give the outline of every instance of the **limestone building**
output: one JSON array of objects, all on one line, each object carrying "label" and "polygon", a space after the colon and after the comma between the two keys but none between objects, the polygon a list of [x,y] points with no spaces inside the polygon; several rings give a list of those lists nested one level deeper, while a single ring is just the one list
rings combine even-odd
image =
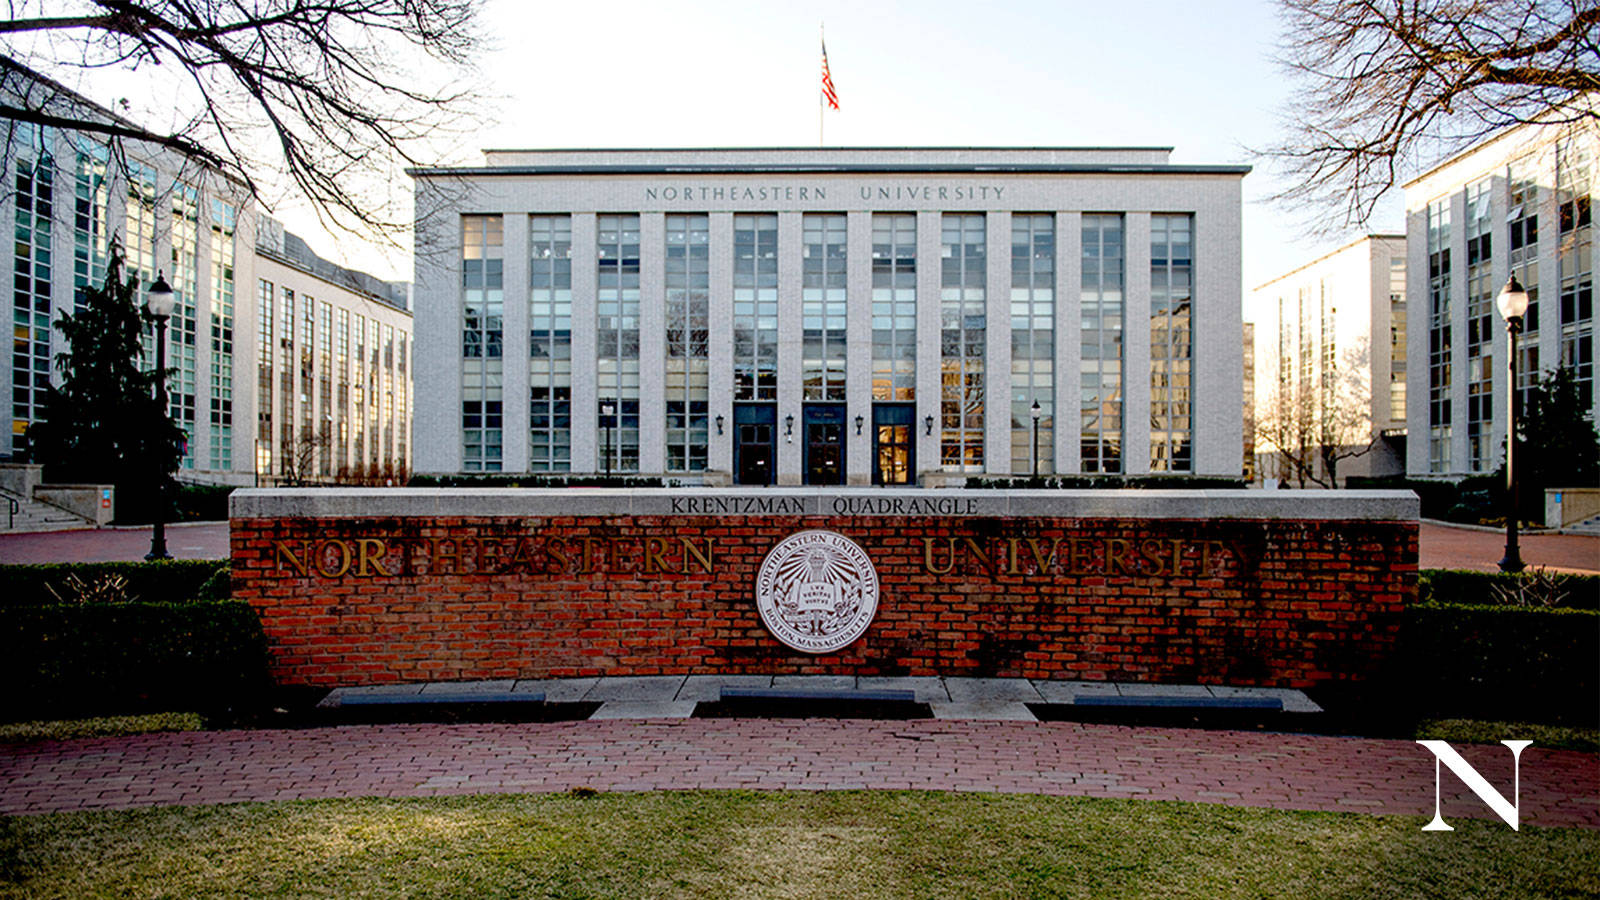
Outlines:
[{"label": "limestone building", "polygon": [[1409,358],[1405,236],[1372,233],[1253,289],[1244,314],[1254,325],[1254,414],[1258,475],[1285,483],[1342,485],[1346,477],[1400,474],[1405,468]]},{"label": "limestone building", "polygon": [[1591,220],[1591,198],[1600,151],[1600,129],[1591,122],[1572,125],[1526,125],[1507,130],[1453,157],[1405,185],[1408,249],[1408,293],[1415,300],[1409,332],[1407,473],[1414,476],[1456,478],[1495,471],[1503,460],[1508,382],[1506,329],[1494,302],[1513,272],[1531,296],[1520,341],[1516,390],[1525,393],[1541,376],[1559,365],[1572,368],[1596,413],[1600,415],[1600,395],[1594,391],[1594,273],[1598,261]]},{"label": "limestone building", "polygon": [[416,357],[418,472],[600,472],[662,474],[689,482],[898,484],[1032,473],[1185,473],[1237,476],[1240,470],[1240,185],[1246,166],[1172,165],[1166,148],[1058,149],[827,149],[488,151],[483,167],[414,169],[417,189]]}]

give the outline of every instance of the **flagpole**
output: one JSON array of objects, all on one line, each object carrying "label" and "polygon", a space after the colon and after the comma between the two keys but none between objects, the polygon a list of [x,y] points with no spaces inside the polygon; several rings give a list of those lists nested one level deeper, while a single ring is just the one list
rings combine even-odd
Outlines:
[{"label": "flagpole", "polygon": [[[819,85],[818,93],[819,105],[819,148],[824,147],[825,99]],[[823,23],[819,22],[819,39],[825,48],[825,36]]]}]

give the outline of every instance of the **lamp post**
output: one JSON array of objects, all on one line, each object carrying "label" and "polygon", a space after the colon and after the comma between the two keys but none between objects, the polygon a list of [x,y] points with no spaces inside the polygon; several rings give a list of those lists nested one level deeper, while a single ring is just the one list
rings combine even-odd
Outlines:
[{"label": "lamp post", "polygon": [[615,408],[614,404],[607,402],[601,405],[600,410],[601,415],[605,422],[606,435],[604,468],[607,478],[612,474],[612,463],[611,434],[614,420]]},{"label": "lamp post", "polygon": [[[146,306],[156,325],[156,365],[157,375],[156,392],[157,406],[163,416],[167,415],[168,405],[165,368],[165,333],[167,321],[175,307],[175,294],[160,272],[148,291]],[[165,489],[168,473],[163,467],[157,472],[155,513],[150,552],[144,557],[148,561],[171,559],[165,541]]]},{"label": "lamp post", "polygon": [[1508,339],[1506,455],[1508,505],[1505,554],[1498,564],[1500,571],[1511,573],[1521,572],[1524,568],[1518,545],[1518,525],[1519,495],[1514,462],[1516,430],[1517,337],[1523,327],[1523,318],[1529,304],[1529,296],[1513,274],[1497,297],[1497,309],[1506,323]]},{"label": "lamp post", "polygon": [[1039,477],[1039,430],[1041,411],[1040,404],[1036,398],[1029,409],[1032,420],[1032,476],[1036,481]]}]

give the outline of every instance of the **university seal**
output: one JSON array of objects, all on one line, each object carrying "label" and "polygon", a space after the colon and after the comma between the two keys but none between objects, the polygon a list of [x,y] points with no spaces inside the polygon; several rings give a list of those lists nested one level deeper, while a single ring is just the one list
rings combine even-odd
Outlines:
[{"label": "university seal", "polygon": [[787,537],[768,553],[758,571],[755,594],[758,609],[764,625],[784,645],[803,652],[820,654],[836,651],[850,645],[864,634],[875,616],[879,597],[879,580],[875,569],[864,550],[845,536],[829,531],[807,530]]}]

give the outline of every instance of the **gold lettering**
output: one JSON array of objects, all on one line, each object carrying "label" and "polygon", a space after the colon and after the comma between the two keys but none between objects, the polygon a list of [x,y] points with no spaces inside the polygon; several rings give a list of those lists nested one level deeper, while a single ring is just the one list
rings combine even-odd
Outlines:
[{"label": "gold lettering", "polygon": [[995,573],[995,562],[985,550],[973,538],[962,538],[967,548],[967,552],[979,562],[991,575]]},{"label": "gold lettering", "polygon": [[662,538],[653,536],[645,538],[644,565],[645,573],[668,571],[663,555],[666,547],[666,541]]},{"label": "gold lettering", "polygon": [[550,561],[550,572],[564,574],[570,566],[571,560],[566,551],[566,543],[563,539],[551,538],[546,541],[545,548]]},{"label": "gold lettering", "polygon": [[594,561],[595,559],[594,548],[602,542],[598,539],[585,536],[582,540],[582,559],[580,573],[587,574],[595,571]]},{"label": "gold lettering", "polygon": [[372,577],[368,570],[369,563],[378,575],[387,577],[393,575],[381,565],[381,559],[388,552],[384,540],[372,538],[362,538],[357,540],[359,551],[358,569],[356,573],[356,577]]},{"label": "gold lettering", "polygon": [[704,538],[705,547],[703,552],[688,538],[679,538],[680,542],[685,552],[682,571],[686,573],[689,566],[689,556],[693,556],[706,574],[710,574],[712,570],[713,539]]},{"label": "gold lettering", "polygon": [[[288,542],[281,540],[275,540],[274,545],[280,558],[287,560],[301,576],[307,576],[309,572],[306,560],[296,557],[292,549],[288,546]],[[309,557],[309,541],[301,541],[301,554]]]},{"label": "gold lettering", "polygon": [[939,575],[949,574],[954,568],[955,551],[955,538],[946,538],[947,544],[947,560],[944,567],[940,568],[935,565],[933,549],[935,538],[923,537],[925,571],[930,574]]},{"label": "gold lettering", "polygon": [[1104,554],[1104,575],[1113,575],[1113,563],[1125,574],[1137,574],[1136,570],[1130,566],[1128,558],[1130,547],[1128,540],[1111,538],[1106,540]]},{"label": "gold lettering", "polygon": [[1094,559],[1092,550],[1086,541],[1073,537],[1069,542],[1069,552],[1071,564],[1071,572],[1075,575],[1090,574],[1095,571],[1087,565]]},{"label": "gold lettering", "polygon": [[608,552],[608,563],[610,571],[619,572],[629,572],[638,571],[629,564],[636,558],[638,554],[622,552],[624,543],[630,544],[634,542],[621,538],[610,538]]},{"label": "gold lettering", "polygon": [[1140,553],[1144,559],[1148,561],[1153,568],[1150,573],[1155,576],[1163,576],[1164,561],[1162,555],[1161,541],[1157,539],[1144,539],[1139,543]]},{"label": "gold lettering", "polygon": [[[352,559],[352,549],[348,542],[341,540],[323,541],[314,560],[318,574],[327,578],[340,578],[349,570]],[[333,571],[329,571],[325,565],[328,555],[329,546],[339,548],[339,566]]]},{"label": "gold lettering", "polygon": [[[429,568],[429,575],[445,573],[445,562],[449,561],[449,574],[460,574],[459,541],[455,539],[443,538],[433,538],[431,542],[431,548]],[[443,552],[443,547],[447,542],[450,547],[448,552]]]},{"label": "gold lettering", "polygon": [[1007,574],[1013,575],[1020,574],[1019,561],[1019,549],[1020,539],[1014,537],[1007,539],[1007,553],[1008,565]]},{"label": "gold lettering", "polygon": [[501,575],[520,570],[531,573],[532,567],[531,544],[527,537],[518,538],[511,554],[500,571]]},{"label": "gold lettering", "polygon": [[1170,576],[1177,577],[1181,576],[1184,558],[1184,542],[1180,539],[1170,539],[1169,542],[1172,545],[1171,568]]},{"label": "gold lettering", "polygon": [[1027,539],[1036,567],[1036,571],[1040,574],[1045,574],[1049,572],[1053,565],[1061,538],[1052,538],[1048,558],[1043,554],[1041,542],[1035,538]]}]

